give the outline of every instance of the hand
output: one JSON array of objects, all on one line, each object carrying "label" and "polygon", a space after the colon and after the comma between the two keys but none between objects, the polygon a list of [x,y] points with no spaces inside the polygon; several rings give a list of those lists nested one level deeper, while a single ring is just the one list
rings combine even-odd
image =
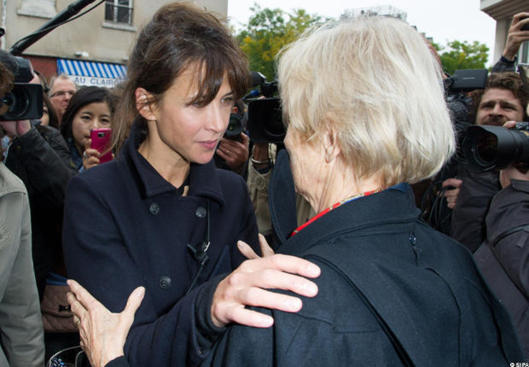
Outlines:
[{"label": "hand", "polygon": [[104,367],[107,363],[116,358],[124,355],[123,349],[128,333],[133,322],[135,313],[142,301],[145,293],[145,288],[139,287],[134,290],[129,297],[124,310],[120,313],[112,313],[98,301],[85,289],[76,282],[72,280],[67,281],[71,292],[66,295],[74,315],[74,319],[78,327],[81,340],[81,346],[87,355],[92,367]]},{"label": "hand", "polygon": [[242,133],[240,134],[242,142],[234,140],[223,138],[220,142],[216,153],[223,159],[230,168],[232,170],[239,173],[242,171],[244,165],[247,161],[249,157],[249,138],[246,134]]},{"label": "hand", "polygon": [[0,127],[2,127],[6,134],[10,137],[15,137],[21,136],[28,132],[31,128],[31,124],[29,120],[23,120],[19,121],[0,121]]},{"label": "hand", "polygon": [[[249,245],[242,241],[238,241],[237,244],[239,251],[248,259],[254,259],[262,257],[258,255],[257,255],[253,249]],[[267,242],[265,237],[261,234],[259,234],[259,243],[261,251],[263,257],[271,256],[274,255],[274,251]]]},{"label": "hand", "polygon": [[320,275],[320,268],[308,261],[294,256],[278,254],[247,260],[220,282],[215,291],[211,308],[212,320],[216,326],[221,327],[232,322],[254,327],[271,327],[274,321],[272,317],[244,308],[248,306],[264,307],[289,312],[298,312],[302,306],[301,298],[272,292],[265,289],[280,289],[289,290],[300,295],[308,297],[315,297],[318,291],[317,284],[303,277],[315,278]]},{"label": "hand", "polygon": [[86,148],[83,153],[82,158],[83,156],[83,165],[85,170],[86,170],[98,165],[100,162],[99,158],[101,154],[95,149],[90,148]]},{"label": "hand", "polygon": [[503,126],[504,127],[509,129],[514,128],[517,122],[518,121],[508,121],[504,123]]},{"label": "hand", "polygon": [[522,18],[529,17],[529,12],[522,12],[514,15],[513,20],[509,29],[506,44],[503,52],[503,56],[509,60],[513,60],[517,54],[522,43],[529,40],[529,31],[522,31],[521,28],[525,25],[529,24],[529,18],[525,19]]},{"label": "hand", "polygon": [[442,185],[443,189],[445,187],[453,187],[453,189],[447,189],[444,193],[444,195],[447,201],[447,204],[448,208],[453,209],[456,205],[458,195],[460,191],[460,185],[461,187],[463,181],[459,179],[454,178],[450,178],[443,181]]}]

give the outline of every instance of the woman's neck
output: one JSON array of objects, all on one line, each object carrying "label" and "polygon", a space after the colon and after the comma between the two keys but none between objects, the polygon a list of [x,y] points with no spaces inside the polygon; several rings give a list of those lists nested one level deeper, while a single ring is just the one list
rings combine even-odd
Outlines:
[{"label": "woman's neck", "polygon": [[168,147],[160,141],[160,142],[153,141],[150,134],[144,142],[140,144],[138,151],[154,168],[163,178],[177,188],[181,186],[185,181],[189,173],[191,163],[179,154]]},{"label": "woman's neck", "polygon": [[316,185],[313,196],[307,198],[313,209],[318,213],[327,208],[335,204],[365,193],[373,191],[378,191],[382,189],[378,175],[374,175],[368,178],[362,179],[358,179],[354,173],[354,169],[342,163],[337,168],[328,170],[325,178]]}]

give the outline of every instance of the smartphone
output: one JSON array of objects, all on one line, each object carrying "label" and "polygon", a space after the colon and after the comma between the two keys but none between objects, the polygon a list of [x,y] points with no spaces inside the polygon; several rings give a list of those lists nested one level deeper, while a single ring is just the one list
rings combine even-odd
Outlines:
[{"label": "smartphone", "polygon": [[111,128],[100,128],[91,130],[91,148],[95,149],[101,153],[100,159],[100,163],[104,163],[113,159],[112,152],[110,149],[112,130]]}]

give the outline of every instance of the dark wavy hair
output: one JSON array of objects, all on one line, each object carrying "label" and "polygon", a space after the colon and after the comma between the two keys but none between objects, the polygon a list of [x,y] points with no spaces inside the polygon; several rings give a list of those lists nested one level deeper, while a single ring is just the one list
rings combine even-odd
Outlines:
[{"label": "dark wavy hair", "polygon": [[247,58],[237,45],[227,28],[212,14],[192,4],[176,2],[161,7],[141,32],[130,56],[127,68],[127,76],[117,113],[113,121],[113,147],[118,151],[126,138],[134,121],[138,121],[143,133],[147,132],[146,120],[137,111],[135,94],[136,88],[143,88],[153,95],[153,100],[145,101],[149,104],[159,102],[177,77],[188,67],[197,67],[197,78],[198,92],[192,103],[202,106],[209,104],[216,96],[226,75],[235,99],[242,97],[246,91],[249,83],[249,75]]},{"label": "dark wavy hair", "polygon": [[523,108],[523,121],[528,121],[528,116],[526,110],[529,100],[529,91],[523,83],[519,74],[514,72],[504,72],[500,73],[493,73],[489,75],[487,82],[486,88],[474,91],[471,95],[473,103],[472,105],[473,109],[469,120],[473,123],[477,115],[478,107],[485,92],[491,88],[508,90],[512,92],[515,98],[519,100]]},{"label": "dark wavy hair", "polygon": [[103,102],[107,103],[113,116],[114,110],[114,97],[108,89],[100,87],[91,86],[89,87],[84,87],[78,90],[71,99],[67,108],[64,113],[60,129],[62,134],[66,141],[73,139],[72,128],[73,119],[78,111],[85,106],[92,103],[99,103]]}]

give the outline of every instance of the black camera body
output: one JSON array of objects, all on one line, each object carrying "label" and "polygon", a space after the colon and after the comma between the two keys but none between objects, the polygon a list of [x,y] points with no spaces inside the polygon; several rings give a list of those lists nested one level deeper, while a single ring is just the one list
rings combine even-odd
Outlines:
[{"label": "black camera body", "polygon": [[33,119],[38,119],[42,117],[43,103],[42,88],[40,84],[27,84],[33,77],[31,66],[28,60],[11,55],[3,51],[0,58],[0,62],[4,64],[14,75],[15,79],[14,87],[0,100],[0,108],[7,106],[7,110],[4,114],[0,116],[0,121],[13,121]]},{"label": "black camera body", "polygon": [[248,130],[252,141],[258,143],[282,143],[286,134],[286,129],[282,119],[281,99],[277,96],[278,88],[277,81],[270,82],[266,82],[266,78],[261,74],[256,72],[252,72],[253,86],[259,86],[261,97],[257,98],[247,98],[248,106]]},{"label": "black camera body", "polygon": [[241,141],[241,133],[242,133],[244,129],[243,124],[243,117],[239,114],[235,113],[231,113],[229,123],[224,135],[224,138],[228,138],[226,139]]},{"label": "black camera body", "polygon": [[529,163],[529,122],[517,122],[514,128],[508,129],[500,126],[476,125],[468,128],[465,135],[462,148],[465,157],[470,166],[483,171],[489,171],[495,169],[503,169],[513,163]]}]

